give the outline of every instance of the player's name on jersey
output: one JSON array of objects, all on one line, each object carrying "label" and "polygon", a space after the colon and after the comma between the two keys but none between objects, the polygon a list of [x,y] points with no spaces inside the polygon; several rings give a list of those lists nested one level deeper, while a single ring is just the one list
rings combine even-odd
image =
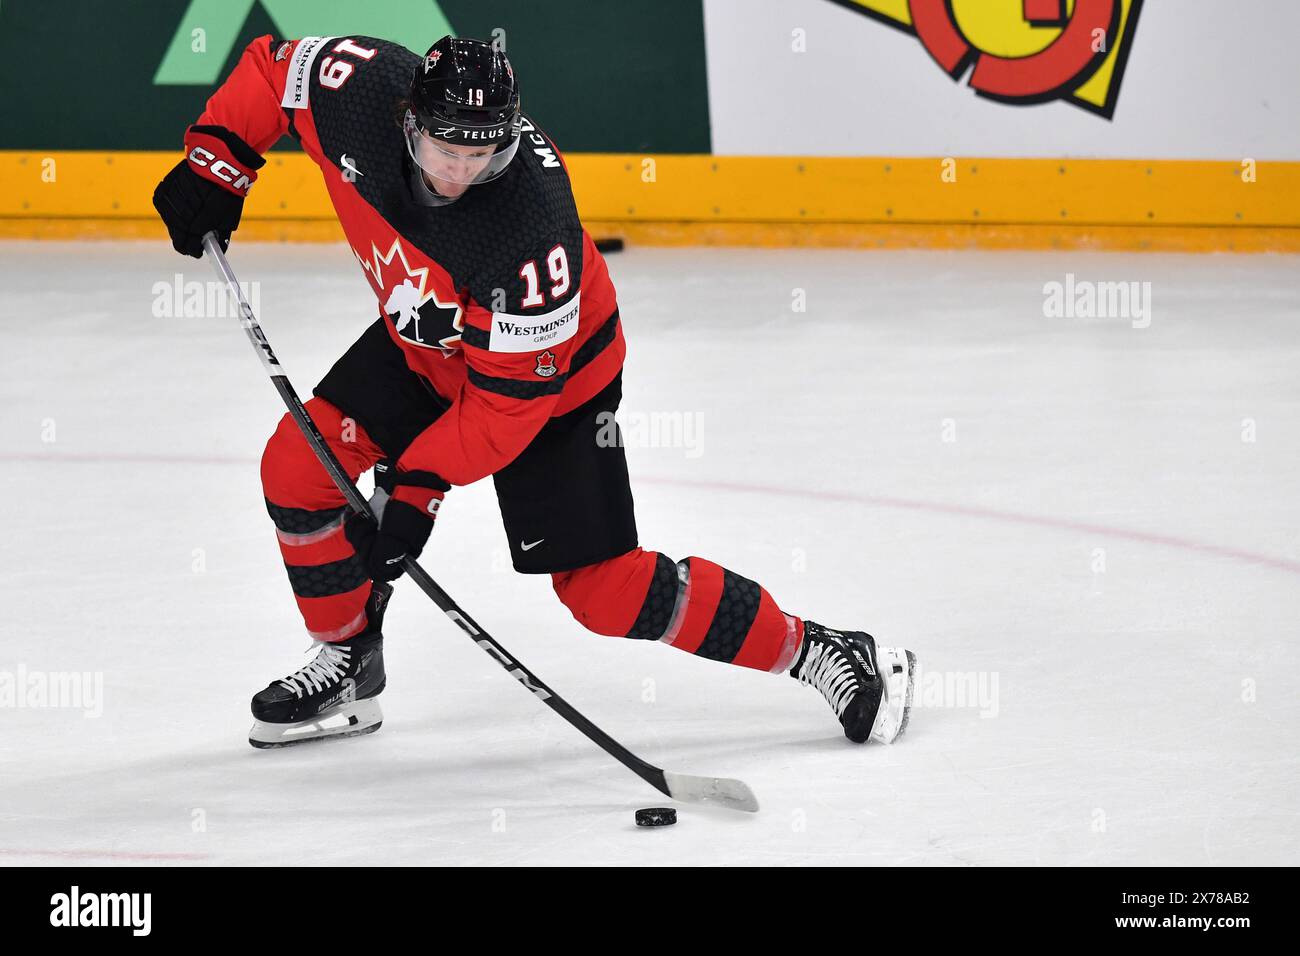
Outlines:
[{"label": "player's name on jersey", "polygon": [[548,144],[544,136],[537,132],[537,127],[525,116],[521,114],[520,119],[520,129],[521,137],[529,143],[534,153],[541,158],[543,167],[548,168],[560,167],[561,164],[553,149]]}]

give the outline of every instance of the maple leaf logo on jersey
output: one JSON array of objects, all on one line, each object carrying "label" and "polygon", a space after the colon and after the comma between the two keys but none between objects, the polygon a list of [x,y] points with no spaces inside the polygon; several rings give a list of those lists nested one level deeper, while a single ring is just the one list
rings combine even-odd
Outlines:
[{"label": "maple leaf logo on jersey", "polygon": [[464,312],[459,303],[453,299],[449,302],[442,301],[430,282],[428,267],[413,268],[407,259],[400,240],[396,238],[386,255],[381,253],[372,242],[372,259],[368,260],[353,250],[359,262],[369,275],[382,302],[385,315],[393,322],[395,330],[402,339],[425,348],[438,349],[448,358],[460,348],[464,324]]},{"label": "maple leaf logo on jersey", "polygon": [[441,51],[434,50],[428,53],[425,58],[424,67],[424,72],[428,72],[434,68],[441,56]]},{"label": "maple leaf logo on jersey", "polygon": [[555,357],[551,351],[547,350],[538,355],[535,373],[540,376],[545,378],[550,377],[555,375],[558,369],[554,363]]}]

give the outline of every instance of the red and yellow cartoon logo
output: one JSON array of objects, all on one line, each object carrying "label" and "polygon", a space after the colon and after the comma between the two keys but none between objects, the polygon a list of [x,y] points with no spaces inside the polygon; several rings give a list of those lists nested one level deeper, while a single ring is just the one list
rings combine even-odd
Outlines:
[{"label": "red and yellow cartoon logo", "polygon": [[1111,119],[1143,0],[831,0],[918,37],[933,59],[955,81],[970,71],[969,85],[981,96],[1012,104],[1032,104],[1061,99]]}]

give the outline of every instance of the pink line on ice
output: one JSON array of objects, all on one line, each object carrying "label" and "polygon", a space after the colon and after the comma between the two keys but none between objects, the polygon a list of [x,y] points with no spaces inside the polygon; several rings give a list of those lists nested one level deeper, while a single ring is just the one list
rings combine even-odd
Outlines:
[{"label": "pink line on ice", "polygon": [[0,454],[0,461],[40,463],[91,463],[95,464],[118,463],[200,464],[233,465],[258,464],[258,460],[238,456],[157,454],[146,452],[113,453],[109,452],[89,453],[50,453]]},{"label": "pink line on ice", "polygon": [[1161,533],[1136,531],[1069,519],[1044,517],[984,507],[948,504],[887,496],[801,489],[792,487],[751,483],[708,481],[685,479],[639,477],[633,482],[699,489],[762,494],[884,507],[977,518],[1002,522],[1107,536],[1219,556],[1266,566],[1300,575],[1300,561],[1296,561]]},{"label": "pink line on ice", "polygon": [[[865,505],[967,517],[1030,526],[1105,536],[1233,559],[1300,575],[1300,561],[1273,556],[1162,533],[1136,531],[1088,522],[1026,514],[997,509],[867,494],[814,490],[779,485],[639,476],[634,478],[634,483],[776,496]],[[257,465],[256,459],[233,456],[132,453],[13,454],[0,454],[0,461],[46,463],[131,463]]]},{"label": "pink line on ice", "polygon": [[155,853],[89,850],[69,850],[0,848],[0,856],[26,856],[53,857],[63,859],[105,859],[147,861],[211,860],[211,854],[199,853]]}]

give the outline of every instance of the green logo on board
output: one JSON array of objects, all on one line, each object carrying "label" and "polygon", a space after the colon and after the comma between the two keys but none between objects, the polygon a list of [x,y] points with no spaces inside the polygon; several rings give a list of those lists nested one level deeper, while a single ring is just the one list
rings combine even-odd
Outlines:
[{"label": "green logo on board", "polygon": [[365,35],[393,41],[419,51],[440,36],[454,32],[436,0],[369,0],[365,3],[322,2],[318,0],[191,0],[153,78],[154,85],[214,85],[240,36],[241,29],[255,5],[260,5],[274,24],[280,37]]}]

